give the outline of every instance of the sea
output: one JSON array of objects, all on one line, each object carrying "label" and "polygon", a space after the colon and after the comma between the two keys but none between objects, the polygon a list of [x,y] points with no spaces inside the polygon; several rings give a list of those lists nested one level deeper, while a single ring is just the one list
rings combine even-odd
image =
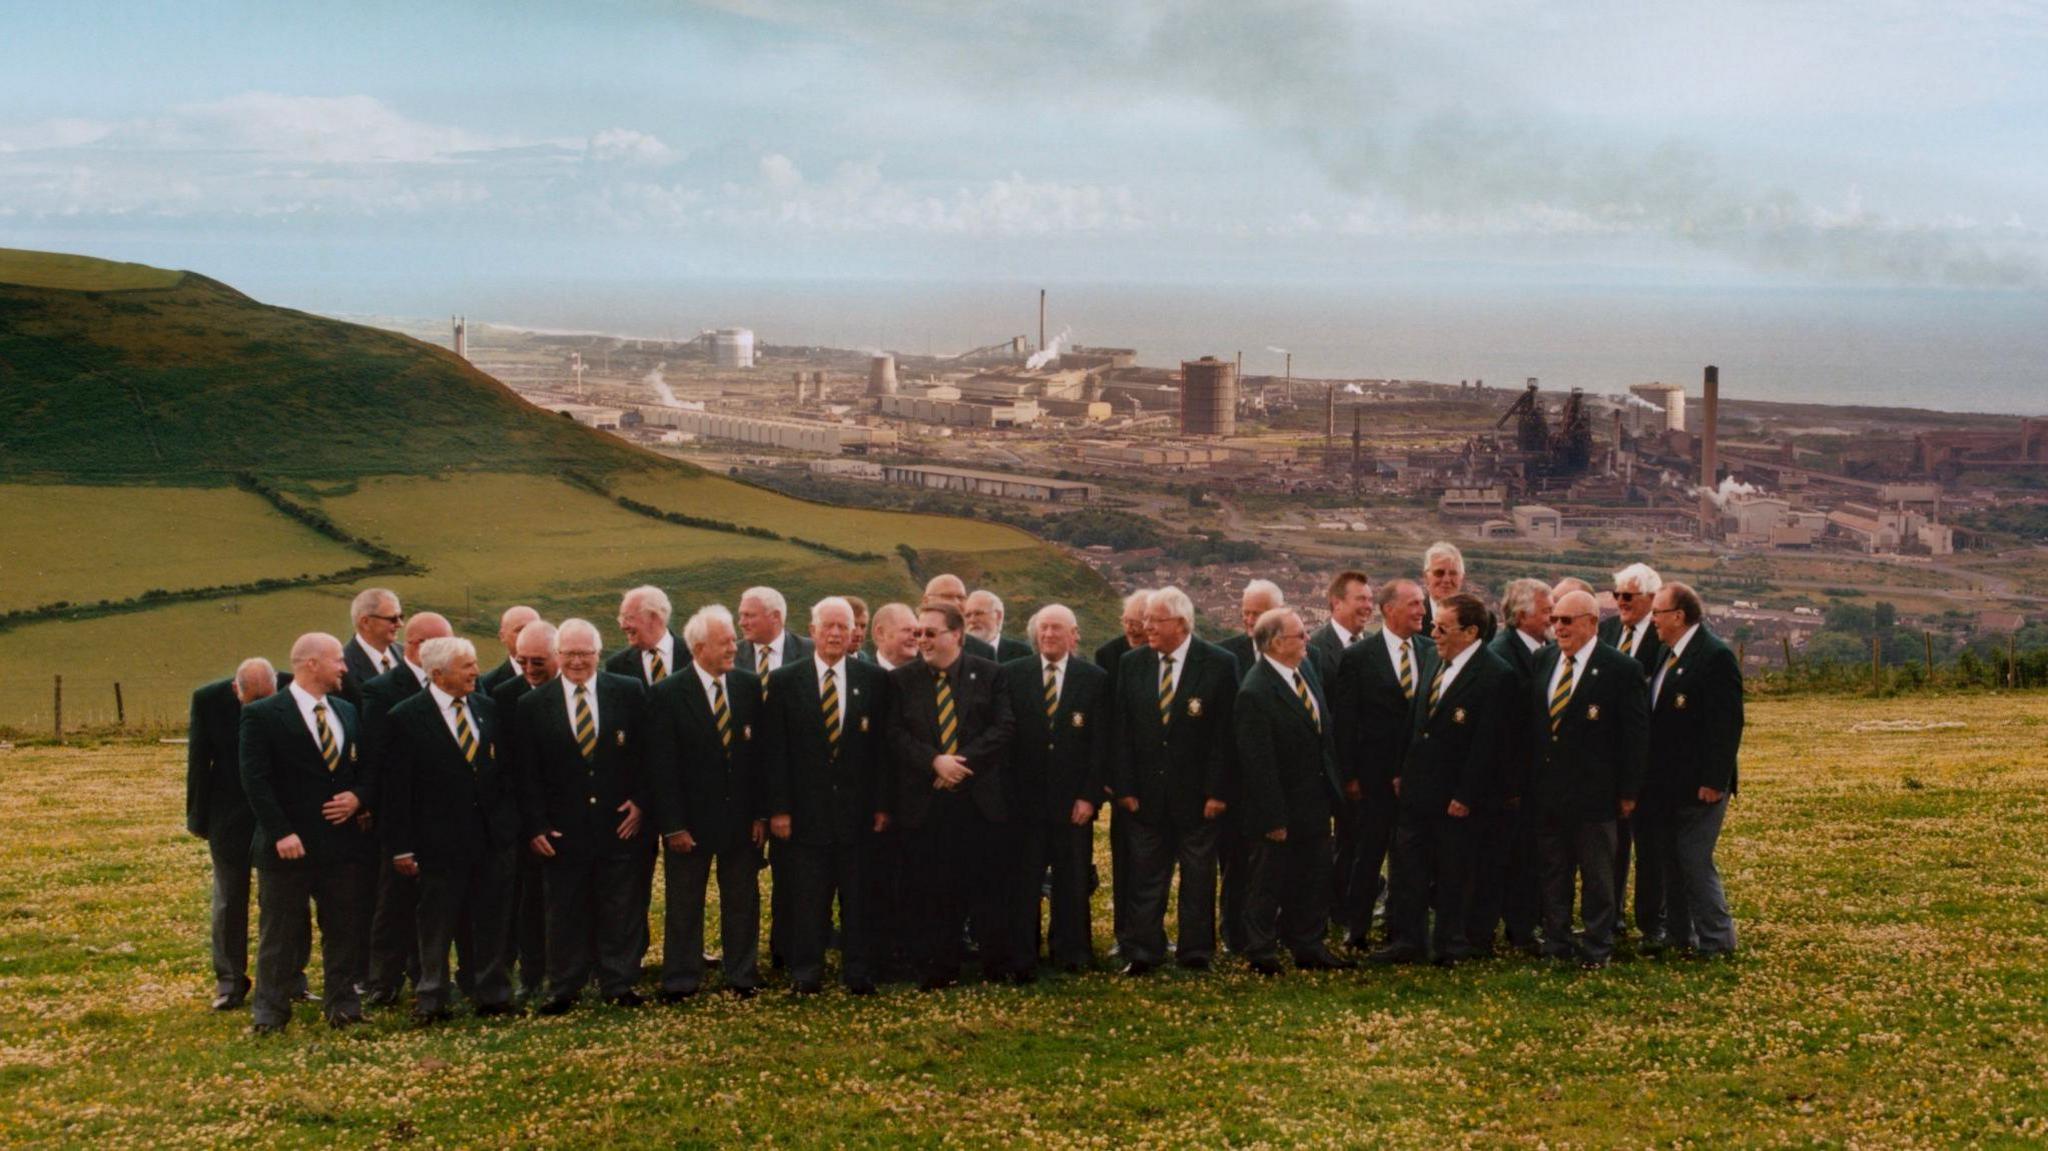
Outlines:
[{"label": "sea", "polygon": [[[1548,390],[1576,387],[1609,394],[1646,382],[1678,383],[1697,393],[1704,365],[1718,365],[1725,398],[2035,415],[2048,414],[2048,293],[1895,289],[1572,287],[1405,288],[1386,285],[1246,285],[1048,283],[1045,334],[1070,344],[1133,348],[1141,365],[1166,366],[1205,355],[1242,359],[1247,376],[1292,372],[1296,377],[1484,382],[1513,388],[1534,377]],[[760,342],[946,355],[1039,334],[1039,283],[920,280],[720,281],[581,280],[558,284],[466,282],[456,291],[411,289],[368,304],[387,315],[466,313],[474,340],[488,340],[487,324],[677,340],[717,327],[748,327]]]}]

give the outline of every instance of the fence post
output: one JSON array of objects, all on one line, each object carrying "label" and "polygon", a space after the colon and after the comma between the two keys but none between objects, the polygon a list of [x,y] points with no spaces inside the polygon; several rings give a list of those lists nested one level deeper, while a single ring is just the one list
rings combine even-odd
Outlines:
[{"label": "fence post", "polygon": [[1781,640],[1783,648],[1784,662],[1787,671],[1790,672],[1793,668],[1793,658],[1789,635],[1781,636]]},{"label": "fence post", "polygon": [[1872,688],[1874,693],[1880,690],[1881,680],[1881,666],[1882,642],[1880,636],[1873,634],[1872,641]]},{"label": "fence post", "polygon": [[1934,659],[1932,649],[1932,642],[1931,631],[1923,631],[1923,637],[1925,645],[1925,663],[1928,681],[1932,683],[1934,676]]},{"label": "fence post", "polygon": [[2008,688],[2014,688],[2018,686],[2016,655],[2016,633],[2008,635]]},{"label": "fence post", "polygon": [[62,700],[62,675],[58,673],[55,677],[53,709],[54,719],[55,738],[59,745],[63,743]]},{"label": "fence post", "polygon": [[114,690],[117,712],[117,726],[125,726],[125,710],[121,682],[115,681]]}]

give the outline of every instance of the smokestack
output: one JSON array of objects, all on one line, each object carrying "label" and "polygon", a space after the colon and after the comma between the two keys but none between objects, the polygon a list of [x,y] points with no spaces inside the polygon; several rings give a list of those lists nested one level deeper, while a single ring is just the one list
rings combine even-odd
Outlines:
[{"label": "smokestack", "polygon": [[466,317],[453,317],[453,350],[457,356],[464,359],[468,359],[466,331]]},{"label": "smokestack", "polygon": [[1291,351],[1285,354],[1285,380],[1291,386],[1291,362],[1292,356]]},{"label": "smokestack", "polygon": [[1043,351],[1046,347],[1046,290],[1042,288],[1040,292],[1039,313],[1038,350]]},{"label": "smokestack", "polygon": [[1333,382],[1326,387],[1326,428],[1325,433],[1326,451],[1334,445],[1335,416],[1335,403],[1336,387]]},{"label": "smokestack", "polygon": [[1718,367],[1709,364],[1704,370],[1703,393],[1703,411],[1700,512],[1703,538],[1710,538],[1716,534],[1719,512],[1712,496],[1718,486]]}]

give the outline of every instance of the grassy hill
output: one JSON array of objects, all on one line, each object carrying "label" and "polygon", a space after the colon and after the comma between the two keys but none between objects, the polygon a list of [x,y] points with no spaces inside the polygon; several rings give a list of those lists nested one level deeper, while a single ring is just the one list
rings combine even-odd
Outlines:
[{"label": "grassy hill", "polygon": [[[368,1028],[336,1036],[305,1005],[281,1040],[250,1039],[246,1016],[208,1012],[206,845],[182,833],[183,750],[149,744],[0,752],[0,809],[17,814],[1,864],[0,1143],[10,1147],[765,1146],[1576,1148],[1605,1147],[2037,1147],[2048,1130],[2048,966],[2041,943],[2048,888],[2048,770],[2040,755],[2048,696],[2026,693],[1882,699],[1753,700],[1738,796],[1718,853],[1745,951],[1730,964],[1642,958],[1624,947],[1615,966],[1595,974],[1515,958],[1460,966],[1257,976],[1232,957],[1208,974],[1050,976],[1027,988],[975,985],[927,996],[895,984],[871,1001],[838,992],[793,1002],[778,974],[755,1001],[703,994],[681,1007],[585,1008],[559,1019],[457,1020],[434,1030],[408,1029],[402,1010],[377,1012]],[[1110,946],[1107,887],[1094,897],[1095,951]],[[1097,861],[1108,876],[1107,833],[1098,831]]]},{"label": "grassy hill", "polygon": [[1074,606],[1099,640],[1113,624],[1115,605],[1104,582],[1048,545],[1010,527],[955,518],[830,507],[764,491],[649,453],[535,407],[447,351],[398,335],[265,305],[203,276],[65,256],[0,250],[0,729],[49,731],[56,675],[64,675],[67,724],[113,721],[117,682],[127,720],[177,720],[194,685],[224,675],[246,654],[280,656],[295,635],[316,628],[346,635],[348,598],[370,582],[394,587],[411,610],[440,610],[472,637],[490,639],[498,612],[513,602],[609,622],[622,588],[649,581],[667,588],[682,612],[764,582],[784,590],[796,614],[821,595],[851,591],[877,603],[913,597],[924,574],[954,569],[1010,600],[1014,629],[1034,607],[1055,597]]}]

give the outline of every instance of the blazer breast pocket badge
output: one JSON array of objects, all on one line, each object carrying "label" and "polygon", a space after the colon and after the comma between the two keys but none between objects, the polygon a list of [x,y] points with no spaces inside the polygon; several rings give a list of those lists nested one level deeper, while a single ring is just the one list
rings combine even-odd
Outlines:
[{"label": "blazer breast pocket badge", "polygon": [[622,748],[626,745],[626,732],[622,729],[615,732],[615,745]]},{"label": "blazer breast pocket badge", "polygon": [[859,718],[858,730],[862,733],[867,733],[870,729],[870,720],[868,716],[862,714]]},{"label": "blazer breast pocket badge", "polygon": [[353,764],[358,761],[358,749],[356,744],[351,742],[348,749],[348,755],[350,763]]},{"label": "blazer breast pocket badge", "polygon": [[1454,724],[1462,725],[1467,722],[1467,711],[1461,707],[1454,709],[1451,717]]},{"label": "blazer breast pocket badge", "polygon": [[1586,708],[1585,715],[1589,721],[1597,721],[1600,717],[1600,707],[1596,704],[1591,704]]},{"label": "blazer breast pocket badge", "polygon": [[1688,706],[1688,699],[1685,694],[1681,693],[1675,697],[1674,703],[1674,707],[1679,710],[1685,710]]},{"label": "blazer breast pocket badge", "polygon": [[742,741],[750,741],[752,733],[751,725],[742,725]]},{"label": "blazer breast pocket badge", "polygon": [[1079,730],[1085,726],[1085,714],[1081,712],[1077,711],[1071,714],[1071,726]]},{"label": "blazer breast pocket badge", "polygon": [[1198,697],[1192,697],[1187,701],[1186,714],[1192,718],[1200,718],[1203,713],[1202,700]]}]

